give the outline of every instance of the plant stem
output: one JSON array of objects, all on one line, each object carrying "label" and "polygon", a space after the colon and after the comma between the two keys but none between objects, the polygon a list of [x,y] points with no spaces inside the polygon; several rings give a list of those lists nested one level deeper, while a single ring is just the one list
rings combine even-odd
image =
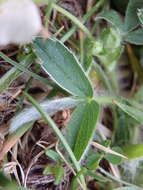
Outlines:
[{"label": "plant stem", "polygon": [[[0,78],[0,93],[2,93],[5,89],[9,87],[12,82],[13,81],[17,79],[22,73],[20,70],[14,67],[12,68],[7,72]],[[29,56],[25,57],[25,59],[18,64],[25,66],[23,67],[27,68],[30,67],[31,63],[32,65],[33,59],[31,55],[27,55]]]},{"label": "plant stem", "polygon": [[[100,7],[104,4],[106,0],[101,0],[97,2],[83,17],[82,21],[83,25],[86,21],[87,23],[87,21]],[[76,33],[77,28],[78,27],[74,26],[61,38],[61,40],[63,43],[69,39],[72,35],[75,31]]]},{"label": "plant stem", "polygon": [[73,35],[77,28],[78,27],[74,26],[60,39],[60,41],[64,43],[65,42]]},{"label": "plant stem", "polygon": [[48,29],[48,24],[52,10],[53,2],[54,4],[56,0],[50,0],[47,2],[47,6],[45,18],[45,28]]},{"label": "plant stem", "polygon": [[132,186],[139,189],[140,190],[141,190],[141,188],[133,184],[129,183],[117,178],[109,173],[102,168],[100,167],[97,169],[101,170],[99,171],[104,174],[108,177],[115,181],[124,185],[131,186]]},{"label": "plant stem", "polygon": [[[64,93],[64,91],[52,82],[45,78],[40,76],[39,75],[34,73],[35,72],[32,72],[29,70],[24,66],[14,61],[4,54],[5,53],[0,52],[0,57],[6,61],[7,62],[14,66],[21,71],[26,73],[33,77],[35,79],[39,80],[45,84],[57,89],[61,91],[61,89]],[[34,57],[33,54],[32,56]]]},{"label": "plant stem", "polygon": [[82,31],[80,31],[80,62],[82,66],[84,63],[84,35]]},{"label": "plant stem", "polygon": [[73,23],[77,25],[90,39],[94,39],[94,38],[91,33],[87,28],[88,27],[86,27],[73,15],[63,8],[55,4],[52,5],[54,9],[55,9],[59,12],[63,14],[67,17],[72,21],[73,21]]},{"label": "plant stem", "polygon": [[[28,99],[35,107],[39,112],[41,115],[45,120],[52,128],[56,134],[57,135],[64,146],[68,153],[78,173],[81,170],[80,166],[75,157],[72,150],[71,149],[64,137],[59,129],[55,123],[51,118],[43,109],[29,94],[25,93],[24,94]],[[80,180],[81,180],[83,187],[81,187],[85,190],[86,190],[86,186],[84,178],[84,176],[80,176]]]}]

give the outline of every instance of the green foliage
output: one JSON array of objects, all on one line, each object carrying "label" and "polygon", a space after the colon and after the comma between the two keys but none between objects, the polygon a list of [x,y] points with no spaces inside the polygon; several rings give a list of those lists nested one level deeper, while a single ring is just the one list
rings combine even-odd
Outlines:
[{"label": "green foliage", "polygon": [[74,55],[63,45],[60,41],[52,39],[44,40],[40,38],[37,38],[34,43],[35,51],[36,49],[36,54],[42,61],[42,67],[52,78],[56,83],[69,92],[74,95],[82,97],[92,97],[93,95],[93,91],[88,79],[87,78],[85,74]]},{"label": "green foliage", "polygon": [[85,39],[84,42],[84,52],[86,52],[84,55],[83,66],[85,70],[85,71],[89,69],[93,62],[93,52],[95,47],[93,46],[95,46],[95,42],[89,39]]},{"label": "green foliage", "polygon": [[143,25],[143,9],[138,8],[137,13],[137,15],[140,21],[141,25]]},{"label": "green foliage", "polygon": [[94,170],[98,168],[99,166],[99,164],[101,160],[103,157],[103,155],[96,152],[97,153],[93,152],[91,153],[93,154],[88,154],[88,156],[86,160],[86,167],[90,170]]},{"label": "green foliage", "polygon": [[119,29],[119,31],[123,32],[124,30],[124,25],[122,24],[124,24],[121,18],[117,12],[113,10],[105,10],[105,11],[98,14],[96,18],[96,20],[99,19],[103,19],[112,24],[117,28]]},{"label": "green foliage", "polygon": [[63,179],[64,175],[64,169],[62,165],[61,164],[57,164],[55,165],[49,165],[45,168],[43,173],[44,175],[48,175],[51,174],[55,176],[55,180],[54,184],[57,185],[62,182],[60,181]]},{"label": "green foliage", "polygon": [[63,163],[61,159],[61,158],[58,153],[52,150],[47,150],[45,153],[46,155],[54,161],[57,162],[53,165],[50,165],[46,166],[46,167],[43,172],[44,175],[48,175],[51,174],[55,176],[55,180],[54,184],[57,185],[61,183],[61,181],[64,177],[64,172],[65,174],[64,170]]},{"label": "green foliage", "polygon": [[126,36],[124,36],[125,41],[129,42],[130,43],[138,45],[142,45],[143,43],[143,37],[142,39],[143,33],[143,29],[137,29],[139,30],[129,32]]},{"label": "green foliage", "polygon": [[[122,161],[123,159],[120,157],[116,155],[107,153],[104,157],[106,159],[111,163],[117,165],[119,165]],[[125,155],[122,153],[124,153],[120,147],[113,147],[112,150],[119,153]]]},{"label": "green foliage", "polygon": [[52,150],[47,150],[45,153],[47,156],[53,160],[58,162],[59,160],[60,162],[60,157],[58,153]]},{"label": "green foliage", "polygon": [[121,44],[121,37],[119,31],[114,28],[115,27],[111,27],[103,30],[100,35],[100,39],[95,42],[94,46],[93,55],[99,58],[99,59],[105,67],[109,72],[114,70],[118,59],[120,56],[123,50],[123,46]]},{"label": "green foliage", "polygon": [[125,155],[130,159],[135,159],[143,157],[143,144],[134,144],[130,145],[126,145],[125,147],[122,147],[123,151],[124,151],[124,155]]},{"label": "green foliage", "polygon": [[142,125],[143,121],[143,111],[140,110],[135,107],[121,103],[121,102],[116,101],[115,104],[119,107],[125,112],[132,117],[137,121],[141,123]]},{"label": "green foliage", "polygon": [[[143,0],[130,0],[127,7],[126,13],[124,18],[113,10],[105,10],[98,14],[95,19],[95,25],[90,30],[86,27],[94,22],[93,21],[88,23],[88,19],[96,9],[96,5],[80,20],[51,0],[47,7],[47,13],[46,17],[49,22],[51,13],[53,8],[61,14],[67,17],[75,25],[66,34],[65,30],[60,33],[60,28],[54,36],[59,33],[62,37],[62,40],[58,40],[52,37],[48,39],[36,38],[33,43],[33,55],[26,57],[20,64],[6,56],[4,53],[0,52],[0,57],[10,64],[15,66],[5,74],[0,80],[0,92],[6,90],[14,80],[24,72],[28,74],[33,78],[40,81],[46,85],[50,86],[50,93],[47,98],[57,98],[56,96],[59,91],[64,95],[71,95],[74,97],[62,98],[57,100],[45,101],[39,104],[30,96],[26,92],[24,96],[35,106],[24,110],[11,120],[9,132],[18,137],[22,136],[28,129],[32,127],[34,122],[38,119],[42,117],[53,130],[62,144],[62,156],[52,150],[48,150],[44,153],[53,160],[55,164],[47,166],[44,171],[45,175],[55,175],[55,185],[60,184],[64,177],[65,172],[63,166],[64,160],[60,158],[65,158],[74,171],[75,176],[73,182],[73,189],[77,189],[79,185],[82,189],[86,189],[85,176],[89,176],[98,181],[103,183],[107,182],[111,182],[111,179],[121,184],[127,185],[127,187],[115,188],[118,190],[139,189],[121,180],[101,169],[99,165],[104,157],[109,163],[117,165],[122,164],[122,158],[116,155],[103,152],[102,148],[90,150],[91,141],[95,138],[100,144],[104,144],[104,148],[108,147],[112,150],[126,156],[130,159],[137,159],[143,157],[143,144],[130,144],[130,140],[134,143],[131,137],[131,132],[134,133],[134,125],[143,124],[143,109],[134,99],[142,101],[142,91],[138,92],[131,100],[123,99],[118,92],[115,80],[117,77],[116,68],[118,63],[118,59],[125,50],[124,46],[125,42],[137,45],[143,45],[143,32],[142,28],[143,20],[143,13],[142,9],[143,5]],[[101,131],[97,133],[96,130],[98,119],[101,114],[100,109],[101,105],[110,104],[111,116],[110,121],[113,120],[113,128],[106,131],[110,133],[112,129],[111,141],[106,141],[106,135],[104,135],[104,130],[107,126],[103,126],[103,137]],[[53,115],[58,111],[66,109],[74,109],[70,120],[64,133],[58,127],[49,115]],[[28,68],[37,58],[41,68],[50,76],[53,81],[51,81],[28,69]],[[14,184],[10,182],[1,174],[2,188],[5,190],[24,190],[24,188],[18,187]],[[69,37],[77,30],[78,27],[83,33],[76,33],[81,37],[80,42],[76,42]],[[97,93],[98,87],[93,91],[94,81],[101,84],[98,89],[103,88],[106,92],[101,95]],[[62,42],[68,39],[68,44],[78,56],[81,61],[81,65],[75,56]],[[100,18],[110,23],[105,29],[102,23],[98,30],[100,25]],[[38,3],[41,2],[45,4],[47,2],[34,0]],[[90,83],[89,76],[92,80],[93,84]],[[82,159],[84,162],[84,169],[82,166]],[[59,27],[58,23],[54,29]],[[120,145],[122,148],[116,146]],[[83,24],[87,21],[86,25]],[[80,43],[80,49],[78,46]]]},{"label": "green foliage", "polygon": [[[42,82],[47,85],[53,86],[51,82],[45,78],[44,78],[37,74],[29,70],[24,66],[23,65],[16,62],[11,59],[6,55],[4,53],[0,52],[0,57],[4,59],[5,61],[9,63],[15,67],[19,70],[28,74],[33,77],[33,78]],[[35,56],[33,55],[31,55],[33,60],[35,59]]]},{"label": "green foliage", "polygon": [[124,21],[124,23],[121,19],[117,12],[116,12],[112,10],[105,11],[97,15],[97,19],[103,19],[112,24],[120,31],[119,36],[122,40],[130,43],[138,45],[142,45],[143,43],[142,36],[143,34],[142,29],[133,30],[136,29],[140,24],[141,21],[142,23],[142,12],[140,8],[143,6],[143,4],[142,0],[130,0],[128,4]]},{"label": "green foliage", "polygon": [[9,180],[5,177],[3,173],[0,172],[0,190],[31,190],[26,188],[20,187],[17,185],[16,184],[16,183]]},{"label": "green foliage", "polygon": [[[1,93],[10,86],[11,83],[19,77],[22,73],[21,71],[16,68],[13,68],[9,70],[4,76],[0,78],[0,93]],[[31,56],[29,56],[25,58],[24,59],[21,63],[18,64],[21,64],[25,67],[29,67],[32,63],[33,60]]]},{"label": "green foliage", "polygon": [[87,170],[86,175],[90,175],[88,176],[94,177],[92,178],[100,182],[105,182],[103,183],[110,181],[109,179],[99,174],[93,173],[95,172],[88,171]]},{"label": "green foliage", "polygon": [[123,146],[129,143],[131,136],[132,131],[129,129],[133,128],[134,125],[136,121],[127,114],[120,109],[118,111],[118,116],[117,114],[118,120],[118,127],[116,131],[115,132],[115,136],[114,143],[118,146]]},{"label": "green foliage", "polygon": [[95,132],[96,125],[99,115],[99,105],[93,100],[91,101],[86,103],[86,102],[79,105],[74,112],[70,121],[67,127],[67,140],[73,151],[78,161],[79,160],[83,157],[83,156],[87,149],[92,139]]},{"label": "green foliage", "polygon": [[125,22],[125,31],[129,32],[130,31],[131,31],[137,27],[138,25],[139,27],[140,22],[137,15],[137,9],[142,7],[143,5],[143,1],[141,0],[130,0],[126,11]]}]

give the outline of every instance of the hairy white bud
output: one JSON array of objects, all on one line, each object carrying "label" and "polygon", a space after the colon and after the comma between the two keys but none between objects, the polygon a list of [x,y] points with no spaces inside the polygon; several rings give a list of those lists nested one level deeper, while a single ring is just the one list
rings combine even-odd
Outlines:
[{"label": "hairy white bud", "polygon": [[42,27],[41,20],[38,8],[32,0],[6,0],[1,2],[0,7],[0,46],[4,46],[10,44],[10,43],[17,44],[25,44],[31,42],[34,37],[39,33]]}]

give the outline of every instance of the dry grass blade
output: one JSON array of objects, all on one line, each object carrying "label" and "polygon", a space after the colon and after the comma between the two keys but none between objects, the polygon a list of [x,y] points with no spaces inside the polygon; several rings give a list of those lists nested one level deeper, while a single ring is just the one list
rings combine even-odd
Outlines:
[{"label": "dry grass blade", "polygon": [[96,142],[92,142],[91,144],[95,147],[101,150],[106,152],[107,153],[113,154],[119,156],[123,158],[128,159],[127,157],[110,149],[109,147],[106,147]]}]

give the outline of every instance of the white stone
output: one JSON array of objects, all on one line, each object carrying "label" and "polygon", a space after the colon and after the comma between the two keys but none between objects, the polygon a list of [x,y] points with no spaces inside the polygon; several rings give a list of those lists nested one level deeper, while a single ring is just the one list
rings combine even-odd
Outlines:
[{"label": "white stone", "polygon": [[40,31],[42,27],[40,15],[38,8],[32,0],[6,0],[1,2],[0,7],[0,46],[4,46],[10,44],[10,43],[17,44],[23,44],[30,43],[33,39]]}]

